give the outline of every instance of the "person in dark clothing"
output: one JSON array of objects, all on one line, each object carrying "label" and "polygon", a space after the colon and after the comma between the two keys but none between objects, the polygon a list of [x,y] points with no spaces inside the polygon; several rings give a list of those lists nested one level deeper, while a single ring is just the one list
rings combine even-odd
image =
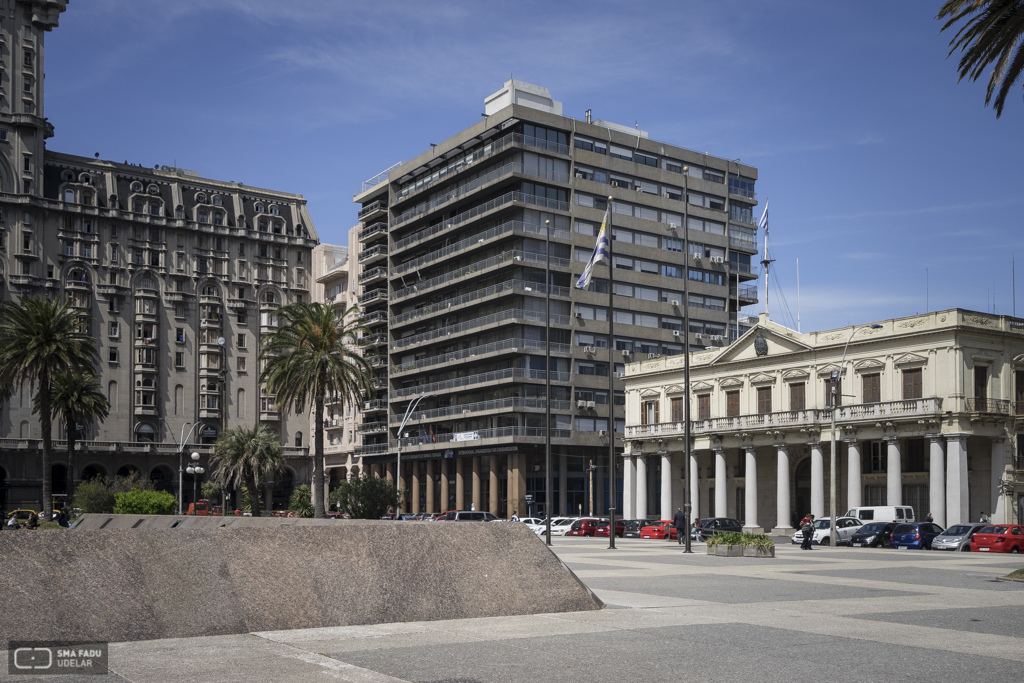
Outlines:
[{"label": "person in dark clothing", "polygon": [[37,515],[33,512],[29,517],[25,525],[25,529],[38,529],[38,519]]},{"label": "person in dark clothing", "polygon": [[65,528],[69,527],[69,521],[66,513],[62,508],[59,513],[57,521],[59,526]]},{"label": "person in dark clothing", "polygon": [[684,536],[687,532],[687,521],[685,513],[683,512],[681,508],[677,508],[677,512],[674,516],[673,521],[677,534],[677,539],[679,544],[684,544]]},{"label": "person in dark clothing", "polygon": [[813,523],[815,518],[813,514],[806,517],[801,528],[803,535],[803,540],[801,545],[801,549],[810,550],[812,549],[813,530]]}]

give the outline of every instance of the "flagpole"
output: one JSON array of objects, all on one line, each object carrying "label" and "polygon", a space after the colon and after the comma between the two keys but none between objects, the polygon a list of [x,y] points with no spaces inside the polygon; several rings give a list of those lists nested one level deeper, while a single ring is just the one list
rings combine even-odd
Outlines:
[{"label": "flagpole", "polygon": [[[684,212],[682,229],[684,238],[684,265],[683,272],[684,284],[683,295],[684,329],[682,337],[684,348],[684,453],[683,471],[685,475],[684,482],[684,504],[685,530],[677,530],[677,541],[679,533],[685,533],[684,553],[692,553],[691,540],[689,531],[692,507],[691,494],[691,477],[693,473],[690,463],[691,451],[690,452],[691,416],[689,330],[688,293],[689,289],[688,282],[689,255],[688,244],[688,167],[683,168],[684,189]],[[737,336],[738,334],[738,307],[737,309]],[[737,274],[737,293],[739,280]]]},{"label": "flagpole", "polygon": [[609,304],[608,315],[609,328],[608,333],[608,344],[609,410],[608,434],[609,438],[609,521],[609,549],[616,549],[615,542],[615,515],[616,495],[615,462],[614,445],[615,439],[614,418],[615,408],[615,395],[614,382],[615,378],[613,354],[615,346],[614,338],[613,269],[613,257],[612,244],[614,240],[613,233],[613,198],[609,195],[608,200],[607,214],[608,218],[607,224],[608,266],[609,270],[608,287],[608,300]]}]

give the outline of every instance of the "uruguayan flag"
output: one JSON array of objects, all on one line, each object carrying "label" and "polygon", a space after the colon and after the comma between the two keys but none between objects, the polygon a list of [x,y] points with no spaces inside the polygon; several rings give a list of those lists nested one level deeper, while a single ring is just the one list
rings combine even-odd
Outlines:
[{"label": "uruguayan flag", "polygon": [[610,244],[608,232],[608,226],[610,222],[610,216],[612,207],[610,200],[597,237],[597,240],[593,254],[575,285],[576,289],[587,289],[591,281],[593,269],[597,263],[602,262],[610,265],[609,255],[610,249]]},{"label": "uruguayan flag", "polygon": [[769,203],[767,199],[766,201],[764,211],[761,218],[758,222],[758,228],[764,230],[767,234],[768,230],[768,209]]}]

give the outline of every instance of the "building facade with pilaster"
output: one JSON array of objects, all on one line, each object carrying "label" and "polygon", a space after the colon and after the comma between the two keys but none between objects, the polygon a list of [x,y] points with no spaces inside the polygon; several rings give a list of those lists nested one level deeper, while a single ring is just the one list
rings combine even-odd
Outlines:
[{"label": "building facade with pilaster", "polygon": [[847,328],[802,334],[761,317],[758,323],[731,347],[691,355],[691,457],[685,462],[683,425],[685,393],[682,355],[634,362],[626,367],[625,516],[671,518],[689,486],[695,516],[727,516],[742,520],[746,528],[788,533],[803,515],[827,516],[830,510],[832,383],[838,377],[839,406],[836,410],[837,514],[861,505],[911,505],[920,520],[930,512],[940,526],[979,520],[983,512],[999,522],[1019,520],[1024,497],[1024,437],[1024,319],[953,309]]}]

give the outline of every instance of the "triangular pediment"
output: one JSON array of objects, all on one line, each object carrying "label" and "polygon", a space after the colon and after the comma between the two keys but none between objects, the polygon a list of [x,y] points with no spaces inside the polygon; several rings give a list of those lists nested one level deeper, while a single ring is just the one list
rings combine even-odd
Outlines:
[{"label": "triangular pediment", "polygon": [[1024,354],[1019,355],[1017,356],[1011,361],[1015,365],[1024,365]]},{"label": "triangular pediment", "polygon": [[724,388],[728,388],[742,386],[743,382],[739,379],[735,378],[727,378],[720,381],[720,387]]},{"label": "triangular pediment", "polygon": [[709,391],[713,390],[713,385],[702,381],[691,383],[691,392]]},{"label": "triangular pediment", "polygon": [[839,370],[839,366],[834,363],[829,363],[824,366],[817,368],[816,373],[820,376],[830,376],[834,372]]},{"label": "triangular pediment", "polygon": [[750,384],[759,384],[774,383],[776,379],[776,376],[763,373],[759,373],[750,378]]},{"label": "triangular pediment", "polygon": [[810,346],[802,342],[759,324],[751,328],[735,342],[723,350],[710,364],[712,365],[735,361],[764,359],[769,360],[777,356],[808,350]]},{"label": "triangular pediment", "polygon": [[798,369],[792,369],[783,373],[783,379],[787,381],[792,380],[804,380],[808,379],[810,375],[807,371]]},{"label": "triangular pediment", "polygon": [[855,363],[854,367],[856,371],[876,370],[884,368],[884,364],[876,359],[865,359]]},{"label": "triangular pediment", "polygon": [[927,362],[927,358],[918,354],[912,353],[907,353],[897,358],[894,362],[895,365],[903,365],[919,363],[923,364]]},{"label": "triangular pediment", "polygon": [[653,389],[647,389],[640,392],[641,398],[655,398],[660,396],[660,392]]}]

